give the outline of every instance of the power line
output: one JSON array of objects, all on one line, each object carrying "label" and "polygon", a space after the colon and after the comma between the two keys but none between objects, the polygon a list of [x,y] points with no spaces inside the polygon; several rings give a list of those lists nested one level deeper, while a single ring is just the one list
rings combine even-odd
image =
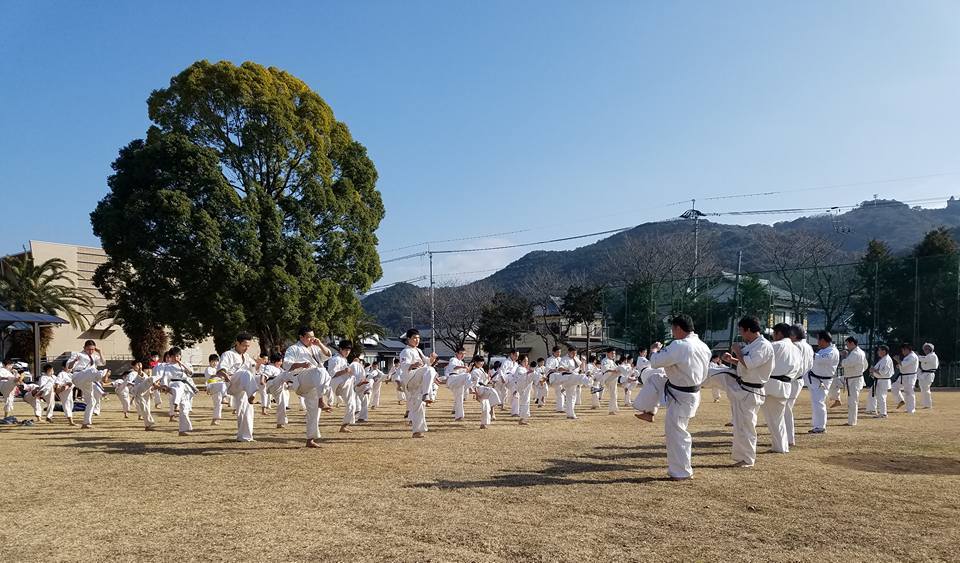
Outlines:
[{"label": "power line", "polygon": [[434,254],[449,254],[487,251],[509,249],[561,242],[621,232],[635,228],[636,227],[625,227],[615,229],[573,236],[534,242],[472,249],[460,249],[429,251]]},{"label": "power line", "polygon": [[381,253],[387,253],[426,245],[465,241],[500,236],[529,232],[534,229],[522,229],[524,230],[519,230],[464,237],[441,240],[426,241],[403,246],[381,251]]}]

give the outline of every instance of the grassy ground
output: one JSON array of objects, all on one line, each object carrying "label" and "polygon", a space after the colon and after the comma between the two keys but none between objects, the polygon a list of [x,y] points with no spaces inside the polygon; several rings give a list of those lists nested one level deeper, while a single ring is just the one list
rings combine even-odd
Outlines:
[{"label": "grassy ground", "polygon": [[[0,530],[0,561],[61,560],[407,560],[430,561],[735,560],[957,560],[960,543],[960,393],[937,393],[936,409],[911,416],[897,413],[884,421],[866,418],[856,428],[842,427],[846,414],[833,409],[827,435],[801,435],[792,454],[762,453],[754,469],[731,468],[727,402],[705,403],[693,423],[695,480],[683,483],[666,482],[662,424],[642,424],[626,409],[616,416],[583,408],[580,420],[568,421],[548,408],[536,410],[531,426],[523,427],[504,415],[489,430],[479,431],[477,402],[469,402],[468,423],[449,421],[449,393],[428,411],[431,431],[425,440],[413,440],[401,422],[402,408],[389,400],[352,434],[335,434],[339,412],[322,416],[323,449],[302,449],[302,414],[294,409],[288,429],[275,430],[273,416],[257,417],[256,444],[233,443],[233,420],[209,427],[210,406],[206,394],[196,399],[194,436],[178,438],[175,423],[162,422],[160,432],[146,433],[134,418],[124,421],[112,396],[90,430],[71,429],[62,418],[30,428],[0,427],[0,471],[7,477],[3,504],[7,518]],[[801,395],[799,417],[803,432],[809,427],[808,395]],[[761,428],[761,451],[770,447],[765,428]],[[27,415],[26,405],[17,402],[17,416]]]}]

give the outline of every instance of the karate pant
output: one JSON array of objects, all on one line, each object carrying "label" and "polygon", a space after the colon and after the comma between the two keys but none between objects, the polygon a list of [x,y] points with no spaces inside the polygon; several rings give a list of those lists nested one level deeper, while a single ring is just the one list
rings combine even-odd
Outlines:
[{"label": "karate pant", "polygon": [[795,429],[794,408],[797,400],[804,386],[804,381],[802,377],[793,380],[791,385],[790,394],[787,400],[784,415],[784,420],[788,443],[791,446],[795,445]]},{"label": "karate pant", "polygon": [[152,398],[156,409],[162,408],[162,395],[160,389],[152,391]]},{"label": "karate pant", "polygon": [[505,388],[510,398],[511,416],[520,417],[520,400],[518,390],[514,381],[506,381]]},{"label": "karate pant", "polygon": [[192,409],[192,401],[194,394],[192,390],[188,389],[184,389],[181,396],[179,414],[179,432],[190,432],[193,430],[192,423],[189,416]]},{"label": "karate pant", "polygon": [[590,385],[590,378],[584,375],[574,373],[561,376],[561,381],[566,399],[565,404],[566,414],[568,418],[576,418],[575,409],[580,386],[583,385]]},{"label": "karate pant", "polygon": [[885,417],[887,414],[887,393],[890,387],[890,379],[875,379],[873,388],[871,390],[872,399],[875,400],[877,415]]},{"label": "karate pant", "polygon": [[285,425],[289,423],[287,412],[290,402],[290,395],[285,384],[279,387],[277,391],[272,394],[273,399],[276,401],[276,424],[281,425]]},{"label": "karate pant", "polygon": [[61,391],[57,394],[62,406],[64,414],[71,421],[73,417],[73,386]]},{"label": "karate pant", "polygon": [[183,408],[182,403],[186,400],[186,396],[192,392],[187,388],[185,384],[178,382],[171,382],[169,387],[170,391],[170,404],[169,415],[173,416],[177,415],[173,407],[178,406],[181,412]]},{"label": "karate pant", "polygon": [[539,405],[544,404],[547,394],[548,389],[545,383],[538,382],[533,385],[534,393],[534,402]]},{"label": "karate pant", "polygon": [[[499,375],[494,382],[494,389],[497,391],[498,395],[501,399],[500,407],[503,408],[503,401],[510,397],[506,384],[506,382],[502,380]],[[511,402],[512,405],[512,399]]]},{"label": "karate pant", "polygon": [[4,381],[0,386],[0,394],[3,394],[4,398],[4,416],[7,417],[12,415],[14,406],[14,398],[15,400],[14,392],[17,386],[16,380],[11,380],[9,381]]},{"label": "karate pant", "polygon": [[23,394],[23,399],[32,409],[35,417],[38,418],[40,417],[43,409],[40,403],[40,396],[34,396],[32,393],[28,392]]},{"label": "karate pant", "polygon": [[908,413],[914,413],[916,407],[915,384],[917,380],[917,374],[907,375],[901,374],[899,381],[900,387],[900,397],[897,399],[904,401],[907,414]]},{"label": "karate pant", "polygon": [[122,388],[124,389],[117,390],[116,394],[120,402],[121,407],[121,411],[126,414],[130,412],[131,403],[129,391],[127,388]]},{"label": "karate pant", "polygon": [[640,412],[647,412],[655,415],[658,411],[664,396],[665,385],[667,381],[667,377],[661,373],[655,372],[648,375],[637,396],[632,405],[634,409]]},{"label": "karate pant", "polygon": [[742,462],[752,466],[756,461],[757,434],[756,429],[758,411],[764,402],[764,397],[758,393],[762,391],[747,391],[741,388],[731,377],[728,386],[728,398],[732,406],[734,431],[732,457],[735,462]]},{"label": "karate pant", "polygon": [[93,388],[92,392],[92,396],[94,403],[94,414],[97,415],[101,414],[102,400],[105,394],[101,381],[98,379]]},{"label": "karate pant", "polygon": [[93,417],[96,406],[93,398],[94,390],[98,381],[101,376],[100,371],[92,368],[73,374],[73,383],[75,387],[80,389],[85,400],[85,406],[83,424],[88,426],[92,424]]},{"label": "karate pant", "polygon": [[237,441],[248,442],[253,441],[254,421],[255,408],[249,403],[249,398],[254,396],[259,386],[259,378],[248,370],[244,369],[233,374],[228,385],[227,392],[234,398],[237,410]]},{"label": "karate pant", "polygon": [[933,404],[931,388],[935,377],[935,373],[928,373],[920,372],[917,377],[921,393],[921,406],[924,408],[932,408]]},{"label": "karate pant", "polygon": [[355,397],[353,376],[349,374],[332,378],[331,382],[331,386],[336,397],[340,399],[344,405],[344,414],[341,425],[350,425],[355,424],[357,407]]},{"label": "karate pant", "polygon": [[848,414],[848,426],[855,426],[857,422],[859,403],[859,394],[864,386],[864,380],[862,376],[845,378],[845,385],[847,389],[848,398],[847,402]]},{"label": "karate pant", "polygon": [[464,406],[464,391],[470,381],[470,375],[463,373],[456,373],[447,378],[447,385],[453,395],[453,407],[455,419],[461,419],[465,417]]},{"label": "karate pant", "polygon": [[765,420],[771,436],[771,448],[774,452],[783,453],[789,452],[789,437],[786,426],[785,419],[788,397],[792,390],[792,383],[786,383],[775,380],[771,380],[765,387],[766,396],[762,404]]},{"label": "karate pant", "polygon": [[212,401],[212,408],[213,412],[212,416],[212,420],[222,420],[222,414],[223,400],[226,395],[227,386],[226,382],[216,382],[207,385],[206,390],[210,394]]},{"label": "karate pant", "polygon": [[876,414],[877,412],[876,395],[873,393],[872,384],[865,387],[871,387],[871,392],[867,396],[867,400],[865,408],[865,414]]},{"label": "karate pant", "polygon": [[306,410],[306,439],[311,440],[320,438],[319,425],[320,410],[319,405],[320,397],[325,395],[331,380],[327,371],[322,368],[309,368],[294,374],[286,371],[277,381],[277,385],[281,385],[290,380],[293,390],[301,397]]},{"label": "karate pant", "polygon": [[264,385],[259,386],[257,394],[259,400],[261,404],[261,408],[266,409],[270,408],[271,402],[271,397],[270,393],[268,393],[266,384],[262,384]]},{"label": "karate pant", "polygon": [[481,425],[487,426],[491,424],[491,409],[496,406],[502,403],[499,394],[494,387],[477,386],[476,390],[478,401],[480,402],[482,411],[481,416]]},{"label": "karate pant", "polygon": [[143,419],[145,428],[150,428],[155,425],[155,421],[152,415],[151,407],[154,402],[152,392],[147,392],[142,394],[135,394],[134,401],[139,414]]},{"label": "karate pant", "polygon": [[615,413],[619,412],[618,395],[619,379],[619,375],[612,375],[607,377],[604,386],[605,390],[609,392],[608,413]]},{"label": "karate pant", "polygon": [[[604,390],[600,381],[591,377],[589,385],[591,388],[591,409],[599,409],[601,405],[601,401]],[[594,392],[593,389],[595,387],[600,387],[600,392]]]},{"label": "karate pant", "polygon": [[396,380],[396,394],[398,402],[406,402],[406,394],[403,389],[402,382]]},{"label": "karate pant", "polygon": [[560,374],[553,374],[550,378],[549,388],[553,390],[555,402],[555,412],[565,412],[565,396],[562,385],[559,382]]},{"label": "karate pant", "polygon": [[374,409],[380,407],[380,401],[381,391],[383,384],[382,380],[377,379],[373,384],[370,399],[370,408]]},{"label": "karate pant", "polygon": [[840,398],[841,390],[845,387],[844,380],[843,376],[838,375],[833,377],[831,381],[829,386],[829,390],[827,400],[832,401],[839,400]]},{"label": "karate pant", "polygon": [[668,476],[676,478],[687,478],[693,476],[692,459],[692,438],[688,430],[689,420],[695,416],[700,402],[700,392],[688,393],[674,389],[667,396],[666,391],[667,376],[657,373],[649,375],[631,406],[638,411],[656,414],[662,402],[666,407],[666,415],[664,419],[664,428],[668,468]]},{"label": "karate pant", "polygon": [[531,400],[532,386],[530,385],[520,386],[517,390],[518,412],[520,419],[529,419],[531,416],[531,412],[530,408]]},{"label": "karate pant", "polygon": [[368,392],[370,389],[370,384],[365,385],[359,385],[354,387],[354,401],[356,409],[356,419],[366,421],[369,417],[369,411],[370,393]]},{"label": "karate pant", "polygon": [[636,383],[631,381],[624,385],[624,406],[630,407],[632,401],[632,395],[633,389],[637,386]]},{"label": "karate pant", "polygon": [[825,429],[827,422],[827,414],[826,401],[829,383],[829,380],[821,380],[808,373],[806,383],[810,392],[812,413],[812,427],[815,429]]},{"label": "karate pant", "polygon": [[715,388],[711,390],[712,392],[712,398],[715,402],[720,400],[722,396],[720,389]]},{"label": "karate pant", "polygon": [[407,408],[412,426],[412,433],[419,433],[427,432],[426,411],[425,399],[433,400],[435,388],[433,384],[437,372],[431,367],[424,366],[404,374],[403,385],[407,395]]}]

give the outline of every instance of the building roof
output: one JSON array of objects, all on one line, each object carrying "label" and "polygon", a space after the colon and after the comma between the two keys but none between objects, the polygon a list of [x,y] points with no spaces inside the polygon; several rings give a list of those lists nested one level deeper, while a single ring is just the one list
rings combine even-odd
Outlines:
[{"label": "building roof", "polygon": [[0,327],[5,328],[12,325],[21,330],[29,328],[28,324],[38,323],[43,324],[66,324],[69,322],[57,316],[40,313],[9,311],[0,309]]}]

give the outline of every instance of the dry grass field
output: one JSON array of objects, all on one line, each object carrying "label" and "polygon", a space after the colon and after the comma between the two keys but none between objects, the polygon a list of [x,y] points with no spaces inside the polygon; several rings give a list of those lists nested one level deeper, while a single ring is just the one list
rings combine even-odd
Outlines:
[{"label": "dry grass field", "polygon": [[[176,423],[162,422],[160,432],[146,433],[135,419],[123,420],[115,397],[108,400],[93,429],[83,431],[67,426],[62,418],[30,428],[0,426],[0,469],[5,477],[3,500],[5,522],[0,531],[0,561],[100,560],[529,561],[796,560],[842,561],[960,560],[960,393],[940,392],[935,397],[936,409],[911,416],[894,412],[886,421],[864,418],[856,428],[842,427],[846,414],[834,408],[826,435],[802,435],[789,455],[762,453],[754,469],[731,468],[727,402],[705,402],[693,423],[695,479],[682,483],[666,482],[662,424],[640,423],[628,408],[615,416],[582,408],[580,420],[568,421],[548,407],[537,410],[527,428],[502,414],[490,430],[478,430],[478,403],[469,402],[468,423],[449,421],[450,396],[443,389],[440,401],[429,410],[430,432],[425,440],[413,440],[400,420],[402,409],[389,400],[352,434],[335,433],[339,412],[322,416],[323,449],[302,449],[302,414],[295,409],[288,429],[275,430],[273,416],[257,416],[256,443],[232,442],[232,419],[217,427],[209,426],[209,398],[200,394],[193,417],[197,431],[190,437],[177,437]],[[804,433],[809,426],[808,395],[801,395],[799,417]],[[760,451],[770,447],[765,428],[761,428]],[[17,402],[17,416],[27,415],[26,405]]]}]

